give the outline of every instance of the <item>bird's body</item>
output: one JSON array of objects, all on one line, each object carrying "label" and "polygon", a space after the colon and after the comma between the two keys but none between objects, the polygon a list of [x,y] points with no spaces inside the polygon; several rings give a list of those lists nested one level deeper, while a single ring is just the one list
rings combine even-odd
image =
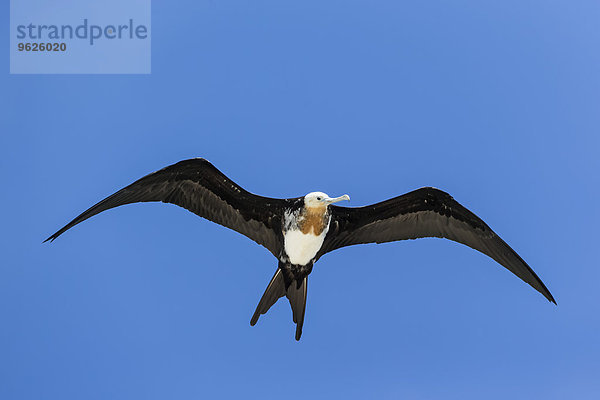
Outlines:
[{"label": "bird's body", "polygon": [[373,205],[356,208],[340,207],[332,204],[349,199],[347,194],[333,199],[321,192],[313,192],[299,198],[279,199],[257,196],[241,188],[204,159],[192,159],[180,162],[148,175],[103,200],[77,217],[46,240],[53,240],[75,225],[94,215],[111,208],[136,202],[160,201],[181,206],[207,219],[238,231],[268,249],[278,260],[278,267],[262,297],[251,320],[252,325],[281,297],[286,296],[290,303],[296,328],[296,340],[300,339],[305,313],[308,279],[314,264],[326,253],[345,246],[366,243],[379,243],[424,237],[441,237],[465,244],[491,257],[541,293],[551,302],[555,302],[549,291],[529,266],[479,218],[454,200],[450,195],[437,189],[426,187]]},{"label": "bird's body", "polygon": [[[314,206],[307,206],[300,201],[297,207],[292,207],[284,211],[284,217],[282,234],[284,238],[284,254],[281,261],[299,265],[305,265],[311,262],[321,248],[329,228],[330,218],[327,205],[323,204],[319,204]],[[311,196],[327,198],[326,194],[318,192],[314,192],[306,196]]]},{"label": "bird's body", "polygon": [[322,246],[328,229],[323,230],[319,235],[313,232],[304,233],[302,230],[296,229],[292,229],[283,233],[284,237],[284,249],[285,253],[281,260],[283,261],[298,265],[307,265],[313,260]]}]

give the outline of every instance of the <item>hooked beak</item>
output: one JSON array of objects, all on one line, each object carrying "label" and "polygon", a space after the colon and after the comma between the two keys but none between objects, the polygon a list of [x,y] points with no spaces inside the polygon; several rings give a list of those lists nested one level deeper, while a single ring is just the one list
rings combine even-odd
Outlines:
[{"label": "hooked beak", "polygon": [[345,200],[350,200],[350,197],[346,194],[336,198],[328,198],[324,201],[328,204],[330,204],[338,202]]}]

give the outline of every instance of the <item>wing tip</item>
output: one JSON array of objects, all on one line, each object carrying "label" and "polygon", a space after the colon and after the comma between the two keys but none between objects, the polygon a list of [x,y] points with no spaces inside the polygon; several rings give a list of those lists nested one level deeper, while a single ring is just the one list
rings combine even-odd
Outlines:
[{"label": "wing tip", "polygon": [[525,263],[529,270],[536,279],[538,284],[539,284],[539,288],[534,285],[530,283],[530,285],[545,297],[549,302],[555,304],[553,305],[557,305],[557,303],[555,299],[549,290],[543,282],[527,264]]},{"label": "wing tip", "polygon": [[50,242],[50,243],[52,242],[65,232],[68,228],[67,229],[68,225],[53,234],[43,241],[42,243]]},{"label": "wing tip", "polygon": [[529,285],[533,287],[533,288],[545,297],[549,302],[555,304],[553,305],[557,305],[557,303],[555,299],[548,289],[537,275],[536,276],[534,272],[534,275],[537,279],[537,281],[541,287],[537,287],[532,284]]},{"label": "wing tip", "polygon": [[49,242],[52,243],[58,236],[57,234],[53,234],[42,242],[43,243]]}]

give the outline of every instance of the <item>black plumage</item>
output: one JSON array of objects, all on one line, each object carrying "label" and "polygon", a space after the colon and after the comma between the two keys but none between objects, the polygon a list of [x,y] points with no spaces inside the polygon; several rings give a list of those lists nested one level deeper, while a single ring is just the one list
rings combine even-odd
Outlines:
[{"label": "black plumage", "polygon": [[278,199],[258,196],[248,192],[232,181],[205,159],[192,159],[182,161],[145,176],[88,209],[46,240],[52,241],[75,225],[101,212],[124,204],[161,201],[178,205],[200,216],[241,233],[268,249],[279,261],[278,268],[262,297],[251,320],[252,325],[281,297],[286,296],[291,304],[296,330],[296,340],[300,339],[305,314],[308,278],[315,262],[326,253],[349,245],[386,242],[425,237],[446,238],[466,245],[487,255],[505,267],[542,294],[551,302],[556,302],[546,287],[525,261],[479,218],[441,190],[426,187],[380,203],[358,208],[341,207],[329,204],[323,208],[323,221],[329,221],[321,247],[310,260],[302,265],[294,265],[287,256],[284,236],[291,227],[297,227],[305,206],[305,197]]},{"label": "black plumage", "polygon": [[72,227],[101,212],[122,205],[139,202],[163,202],[178,205],[200,216],[241,233],[268,249],[277,258],[281,252],[281,218],[285,209],[299,200],[297,199],[278,199],[262,197],[249,193],[228,178],[205,159],[198,158],[182,161],[145,176],[96,204],[78,216],[45,241],[52,241]]},{"label": "black plumage", "polygon": [[428,237],[446,238],[466,245],[487,255],[505,267],[542,294],[550,301],[555,303],[554,298],[540,279],[522,258],[477,216],[457,202],[448,194],[435,188],[425,187],[373,205],[357,208],[331,206],[332,217],[328,234],[317,258],[329,252],[342,247],[356,244],[379,243]]}]

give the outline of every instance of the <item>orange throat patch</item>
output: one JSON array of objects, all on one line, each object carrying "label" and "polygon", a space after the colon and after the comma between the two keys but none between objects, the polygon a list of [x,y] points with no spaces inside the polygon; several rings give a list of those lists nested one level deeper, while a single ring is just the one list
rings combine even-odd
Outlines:
[{"label": "orange throat patch", "polygon": [[307,234],[311,233],[317,236],[321,235],[326,227],[327,220],[326,216],[327,210],[326,205],[321,207],[305,207],[303,212],[299,219],[299,228],[303,234]]}]

